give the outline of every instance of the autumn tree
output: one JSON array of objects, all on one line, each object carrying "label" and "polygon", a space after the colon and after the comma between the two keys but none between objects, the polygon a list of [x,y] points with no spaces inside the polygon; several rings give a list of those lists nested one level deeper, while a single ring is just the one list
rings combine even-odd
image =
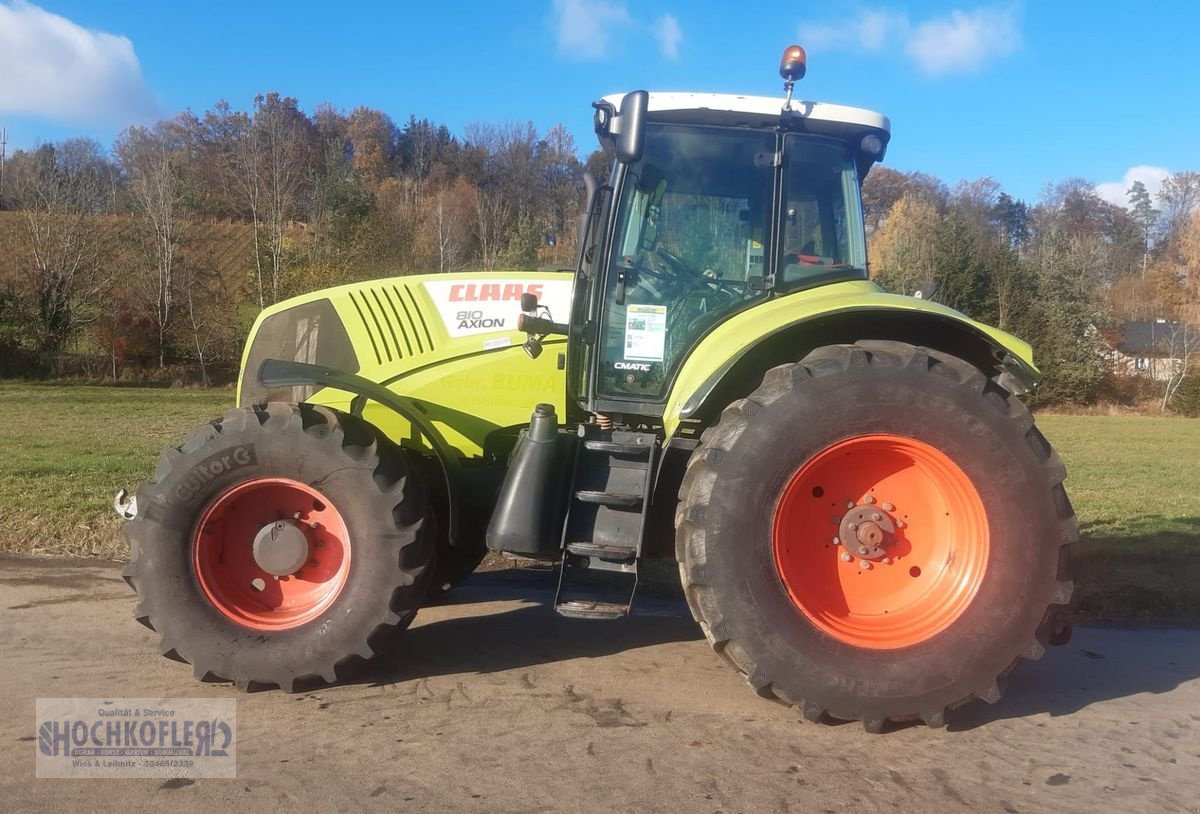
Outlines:
[{"label": "autumn tree", "polygon": [[896,293],[911,294],[924,284],[933,281],[935,276],[935,246],[941,223],[937,210],[924,198],[910,194],[906,194],[893,204],[869,242],[870,262],[873,277],[885,288]]},{"label": "autumn tree", "polygon": [[87,319],[97,303],[108,280],[102,268],[103,232],[95,217],[108,209],[113,169],[94,140],[74,139],[55,144],[44,145],[31,152],[19,152],[10,159],[8,169],[12,203],[21,210],[24,227],[20,266],[27,271],[18,282],[18,290],[30,291],[37,347],[46,354],[56,354],[62,350],[80,322]]},{"label": "autumn tree", "polygon": [[311,123],[299,109],[297,100],[274,93],[256,97],[252,127],[261,175],[261,193],[266,226],[272,302],[278,301],[285,260],[287,229],[297,211],[308,173],[312,154],[310,138]]},{"label": "autumn tree", "polygon": [[903,197],[920,198],[940,211],[944,208],[948,195],[947,187],[940,180],[928,174],[917,172],[905,173],[883,166],[873,169],[863,184],[862,197],[867,234],[871,235],[887,216],[893,206]]},{"label": "autumn tree", "polygon": [[1171,173],[1163,182],[1159,191],[1159,200],[1162,210],[1166,240],[1171,243],[1184,228],[1192,213],[1200,207],[1200,172],[1190,171]]},{"label": "autumn tree", "polygon": [[465,179],[459,178],[450,185],[437,191],[434,196],[433,216],[431,220],[437,254],[438,272],[447,272],[459,270],[465,265],[469,256],[471,235],[471,220],[475,203],[475,190]]},{"label": "autumn tree", "polygon": [[175,313],[175,282],[176,260],[184,226],[182,206],[182,184],[176,155],[179,145],[169,124],[161,123],[152,128],[136,127],[126,130],[117,141],[116,150],[129,178],[129,190],[138,224],[145,267],[141,275],[149,306],[149,313],[156,329],[158,362],[160,368],[164,367],[168,335]]}]

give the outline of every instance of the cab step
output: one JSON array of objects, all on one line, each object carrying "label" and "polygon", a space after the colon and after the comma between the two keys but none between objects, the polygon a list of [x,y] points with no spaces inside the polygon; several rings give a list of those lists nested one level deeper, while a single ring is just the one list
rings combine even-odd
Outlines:
[{"label": "cab step", "polygon": [[559,614],[570,618],[611,620],[621,618],[629,613],[629,604],[590,602],[572,600],[560,604],[555,608]]},{"label": "cab step", "polygon": [[659,440],[654,433],[602,430],[591,424],[582,428],[583,443],[578,450],[570,492],[572,496],[565,524],[563,556],[555,607],[560,614],[574,618],[611,619],[628,614],[636,591],[638,564],[652,487]]},{"label": "cab step", "polygon": [[608,561],[619,562],[634,562],[637,557],[637,549],[631,546],[596,543],[587,543],[576,542],[568,543],[566,548],[567,552],[573,555],[582,557],[597,558]]},{"label": "cab step", "polygon": [[586,449],[623,455],[647,457],[654,448],[649,442],[643,443],[625,443],[608,440],[585,440],[584,445]]},{"label": "cab step", "polygon": [[643,500],[642,495],[625,494],[592,490],[581,490],[576,493],[576,499],[582,502],[613,507],[639,508]]}]

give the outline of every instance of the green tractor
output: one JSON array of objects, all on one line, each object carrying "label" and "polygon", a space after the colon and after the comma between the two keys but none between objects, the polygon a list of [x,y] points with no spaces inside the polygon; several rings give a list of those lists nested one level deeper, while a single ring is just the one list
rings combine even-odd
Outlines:
[{"label": "green tractor", "polygon": [[193,664],[196,678],[291,689],[339,678],[387,648],[424,604],[471,573],[489,549],[559,564],[555,610],[572,618],[609,619],[629,614],[641,561],[677,559],[688,606],[712,646],[762,696],[796,706],[807,720],[860,720],[870,732],[903,720],[942,725],[948,711],[976,698],[994,703],[1010,670],[1070,635],[1059,614],[1070,600],[1069,549],[1078,527],[1063,485],[1064,467],[1019,400],[1040,378],[1027,343],[926,299],[887,294],[869,280],[859,185],[889,143],[889,121],[877,112],[792,99],[792,85],[804,72],[803,50],[792,46],[781,64],[787,99],[638,91],[594,102],[595,133],[614,161],[609,184],[589,178],[576,267],[571,272],[439,274],[376,280],[315,292],[264,310],[247,343],[235,407],[163,453],[154,475],[121,510],[133,555],[126,576],[138,594],[137,619],[160,634],[163,654]]}]

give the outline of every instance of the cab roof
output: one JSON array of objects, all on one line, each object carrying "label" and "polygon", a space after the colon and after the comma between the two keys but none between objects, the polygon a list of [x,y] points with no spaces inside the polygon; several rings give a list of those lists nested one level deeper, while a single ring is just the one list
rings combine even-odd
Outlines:
[{"label": "cab roof", "polygon": [[[647,113],[650,120],[754,126],[768,125],[777,122],[785,101],[784,97],[750,96],[746,95],[682,92],[650,92]],[[890,134],[890,122],[887,116],[870,110],[829,103],[792,99],[792,114],[803,120],[868,128]],[[612,94],[603,98],[618,111],[624,94]]]}]

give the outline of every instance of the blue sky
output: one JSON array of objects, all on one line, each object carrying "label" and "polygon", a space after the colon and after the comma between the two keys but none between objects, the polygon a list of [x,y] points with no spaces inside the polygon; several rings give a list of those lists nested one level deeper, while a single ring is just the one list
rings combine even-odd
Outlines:
[{"label": "blue sky", "polygon": [[0,0],[0,125],[9,130],[9,149],[84,134],[109,142],[122,126],[190,108],[200,112],[220,98],[244,109],[256,93],[274,90],[297,97],[310,112],[322,100],[346,109],[363,104],[383,109],[400,123],[411,113],[445,123],[458,133],[472,120],[530,120],[543,130],[561,121],[572,130],[583,155],[592,149],[590,101],[605,93],[636,88],[777,94],[777,55],[793,40],[809,48],[809,71],[798,96],[879,109],[892,117],[894,135],[886,163],[896,169],[932,172],[947,181],[991,175],[1015,195],[1035,201],[1046,182],[1083,175],[1117,199],[1135,176],[1155,185],[1167,171],[1200,168],[1200,3],[1106,1],[824,3],[762,0],[744,8],[728,1],[546,0],[519,2],[324,3],[211,0],[203,3],[58,0]]}]

